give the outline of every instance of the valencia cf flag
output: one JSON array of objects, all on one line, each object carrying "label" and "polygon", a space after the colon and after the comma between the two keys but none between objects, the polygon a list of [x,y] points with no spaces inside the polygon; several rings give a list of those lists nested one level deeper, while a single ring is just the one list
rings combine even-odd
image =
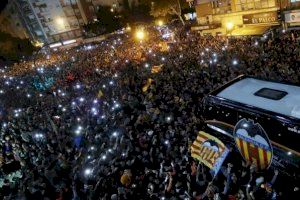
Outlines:
[{"label": "valencia cf flag", "polygon": [[151,73],[158,73],[162,70],[163,64],[157,66],[153,66],[153,68],[152,66]]},{"label": "valencia cf flag", "polygon": [[204,164],[211,169],[214,173],[216,175],[220,169],[224,161],[227,156],[229,151],[225,145],[217,138],[214,137],[209,134],[202,131],[200,131],[198,135],[196,140],[193,143],[191,147],[191,156]]}]

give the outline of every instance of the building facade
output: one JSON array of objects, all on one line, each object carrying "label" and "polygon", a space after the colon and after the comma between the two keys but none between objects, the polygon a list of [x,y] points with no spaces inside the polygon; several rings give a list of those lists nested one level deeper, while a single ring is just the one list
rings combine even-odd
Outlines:
[{"label": "building facade", "polygon": [[[193,29],[200,31],[204,34],[210,34],[215,35],[219,34],[226,35],[257,35],[261,34],[271,27],[281,24],[281,11],[280,7],[285,6],[275,0],[198,0],[195,5],[196,7],[198,26]],[[278,1],[282,2],[281,0]]]},{"label": "building facade", "polygon": [[112,9],[116,11],[120,11],[124,9],[126,9],[126,3],[130,9],[133,5],[137,5],[141,2],[138,0],[92,0],[93,5],[98,6],[108,6],[112,8]]},{"label": "building facade", "polygon": [[43,43],[48,44],[60,41],[64,41],[72,39],[81,37],[83,33],[82,26],[96,19],[95,12],[95,8],[92,4],[91,0],[11,0],[16,2],[16,8],[22,17],[24,27],[25,27],[28,33],[30,38],[34,41],[38,41]]},{"label": "building facade", "polygon": [[285,6],[284,15],[284,24],[286,29],[300,28],[300,0],[289,0],[291,1],[287,1],[283,6]]}]

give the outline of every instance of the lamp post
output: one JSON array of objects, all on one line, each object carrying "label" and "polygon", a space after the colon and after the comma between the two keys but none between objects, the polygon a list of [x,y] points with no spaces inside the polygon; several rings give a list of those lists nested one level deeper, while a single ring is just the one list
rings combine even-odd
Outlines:
[{"label": "lamp post", "polygon": [[59,17],[59,19],[58,17],[56,21],[58,25],[63,26],[64,25],[64,21],[63,18]]},{"label": "lamp post", "polygon": [[163,20],[158,20],[157,23],[158,26],[163,26],[164,24]]},{"label": "lamp post", "polygon": [[229,32],[230,34],[230,36],[234,27],[234,24],[231,22],[227,22],[226,24],[226,28],[227,36]]},{"label": "lamp post", "polygon": [[135,35],[138,40],[141,41],[145,39],[145,32],[142,30],[137,30]]}]

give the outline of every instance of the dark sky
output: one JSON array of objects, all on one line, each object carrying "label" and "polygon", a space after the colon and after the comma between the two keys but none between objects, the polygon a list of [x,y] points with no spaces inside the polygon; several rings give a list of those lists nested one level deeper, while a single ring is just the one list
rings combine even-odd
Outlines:
[{"label": "dark sky", "polygon": [[0,14],[1,12],[5,7],[8,1],[9,0],[0,0]]}]

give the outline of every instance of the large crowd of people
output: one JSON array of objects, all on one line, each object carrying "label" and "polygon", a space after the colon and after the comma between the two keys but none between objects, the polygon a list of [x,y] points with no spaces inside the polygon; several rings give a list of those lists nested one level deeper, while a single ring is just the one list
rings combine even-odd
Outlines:
[{"label": "large crowd of people", "polygon": [[[241,74],[251,75],[269,79],[299,83],[300,52],[298,32],[274,32],[261,37],[247,37],[229,38],[221,36],[201,36],[184,28],[171,27],[167,30],[174,35],[166,41],[162,36],[162,30],[150,27],[146,38],[142,41],[138,41],[129,34],[114,35],[99,43],[89,44],[66,50],[51,50],[44,51],[30,59],[8,67],[1,67],[0,110],[1,125],[0,144],[1,148],[0,161],[0,196],[4,199],[54,199],[61,200],[74,199],[130,199],[236,199],[240,200],[269,199],[295,199],[299,194],[299,183],[291,181],[286,185],[284,175],[272,168],[262,172],[252,164],[246,162],[232,149],[222,168],[216,177],[212,177],[207,167],[191,157],[189,147],[196,137],[198,132],[204,128],[201,103],[202,98],[209,92]],[[153,71],[153,66],[159,66],[157,71]]]}]

